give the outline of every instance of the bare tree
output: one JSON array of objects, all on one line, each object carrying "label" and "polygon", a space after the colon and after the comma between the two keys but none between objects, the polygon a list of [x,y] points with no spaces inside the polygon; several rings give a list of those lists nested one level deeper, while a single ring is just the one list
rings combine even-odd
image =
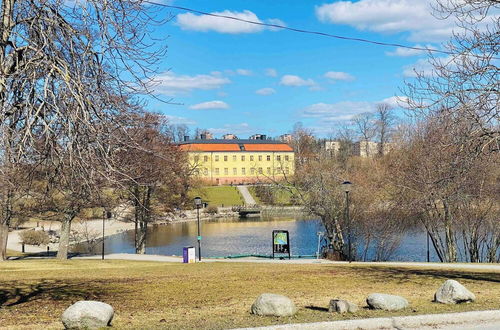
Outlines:
[{"label": "bare tree", "polygon": [[187,195],[185,191],[189,188],[189,170],[186,156],[170,139],[166,128],[166,120],[159,115],[148,113],[135,117],[135,124],[127,132],[135,143],[124,148],[117,156],[121,171],[119,179],[127,188],[124,198],[133,209],[133,220],[135,224],[135,243],[136,253],[145,254],[146,245],[148,225],[156,221],[158,217],[170,213],[177,207],[181,207],[185,202]]},{"label": "bare tree", "polygon": [[498,152],[500,148],[500,112],[498,75],[499,77],[498,58],[500,47],[498,41],[500,33],[500,21],[496,13],[500,7],[500,2],[493,0],[466,0],[462,1],[436,0],[435,11],[436,16],[442,18],[454,17],[458,23],[458,30],[446,47],[451,55],[445,58],[429,55],[429,61],[433,69],[432,72],[416,72],[417,78],[407,83],[406,92],[409,108],[419,116],[426,115],[432,116],[439,115],[458,122],[464,118],[474,125],[462,147],[468,148],[472,154],[478,154],[484,152]]},{"label": "bare tree", "polygon": [[395,122],[395,117],[393,112],[393,108],[389,105],[385,103],[381,103],[376,106],[375,118],[376,128],[376,133],[378,137],[378,141],[379,155],[384,155],[387,151],[387,145],[390,141],[393,130],[393,126]]},{"label": "bare tree", "polygon": [[[21,164],[39,164],[50,165],[54,170],[63,168],[68,178],[76,176],[82,180],[104,175],[112,169],[110,136],[114,136],[114,131],[120,129],[120,119],[124,118],[135,95],[149,92],[151,77],[155,73],[157,60],[165,53],[165,47],[150,44],[148,25],[156,23],[152,6],[145,5],[143,1],[128,0],[106,1],[91,0],[83,1],[48,0],[44,1],[16,0],[3,0],[1,6],[0,19],[0,133],[1,167],[5,169],[14,168]],[[4,208],[0,228],[0,237],[6,237],[5,231],[9,221],[9,203],[0,205]],[[98,169],[92,168],[90,160],[98,160],[102,166]],[[12,200],[7,190],[4,201]],[[67,192],[67,188],[59,184],[60,189]]]}]

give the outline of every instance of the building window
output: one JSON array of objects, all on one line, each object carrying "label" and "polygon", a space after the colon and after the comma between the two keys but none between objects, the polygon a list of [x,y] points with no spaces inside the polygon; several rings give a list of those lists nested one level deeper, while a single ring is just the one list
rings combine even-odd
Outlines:
[{"label": "building window", "polygon": [[219,156],[217,155],[215,155],[215,160],[216,162],[219,161]]},{"label": "building window", "polygon": [[258,172],[259,174],[263,174],[263,170],[260,166],[258,169]]},{"label": "building window", "polygon": [[235,155],[234,154],[232,158],[234,162],[235,161],[237,160],[237,156]]},{"label": "building window", "polygon": [[281,156],[279,155],[277,155],[276,158],[277,161],[281,161]]},{"label": "building window", "polygon": [[251,175],[254,175],[255,173],[255,168],[251,168]]},{"label": "building window", "polygon": [[285,174],[289,174],[289,169],[287,166],[285,169]]},{"label": "building window", "polygon": [[237,168],[233,168],[233,175],[237,175]]},{"label": "building window", "polygon": [[204,156],[204,162],[208,162],[208,156]]},{"label": "building window", "polygon": [[208,169],[206,168],[204,168],[203,172],[205,176],[208,176]]},{"label": "building window", "polygon": [[289,161],[289,157],[287,154],[285,157],[285,161]]},{"label": "building window", "polygon": [[281,167],[277,167],[276,170],[276,171],[278,174],[282,174],[282,171]]},{"label": "building window", "polygon": [[194,162],[197,163],[199,162],[199,156],[194,156]]},{"label": "building window", "polygon": [[229,173],[228,168],[224,168],[224,175],[228,175]]},{"label": "building window", "polygon": [[245,157],[243,154],[241,157],[241,161],[245,161]]},{"label": "building window", "polygon": [[219,175],[219,168],[215,168],[215,175]]},{"label": "building window", "polygon": [[224,161],[228,161],[228,156],[224,156]]},{"label": "building window", "polygon": [[271,161],[271,156],[269,155],[267,155],[267,161]]},{"label": "building window", "polygon": [[246,175],[246,168],[243,168],[241,169],[242,175]]},{"label": "building window", "polygon": [[269,167],[267,167],[267,174],[270,175],[271,173],[271,168]]},{"label": "building window", "polygon": [[259,155],[258,158],[259,161],[262,161],[262,155]]},{"label": "building window", "polygon": [[250,155],[250,161],[254,161],[254,156],[252,155]]}]

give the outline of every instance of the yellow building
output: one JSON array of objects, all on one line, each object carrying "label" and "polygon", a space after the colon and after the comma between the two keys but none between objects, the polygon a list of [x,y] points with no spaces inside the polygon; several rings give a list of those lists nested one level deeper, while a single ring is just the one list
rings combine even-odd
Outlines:
[{"label": "yellow building", "polygon": [[294,174],[294,153],[292,148],[286,144],[277,141],[269,140],[190,140],[180,143],[181,149],[188,152],[190,164],[194,167],[200,178],[209,182],[216,184],[234,184],[249,183],[282,179]]}]

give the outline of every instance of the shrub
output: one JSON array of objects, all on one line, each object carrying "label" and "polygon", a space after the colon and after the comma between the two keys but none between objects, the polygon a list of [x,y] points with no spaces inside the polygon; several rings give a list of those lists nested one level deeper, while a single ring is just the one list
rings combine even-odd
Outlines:
[{"label": "shrub", "polygon": [[205,214],[206,213],[210,215],[214,215],[218,213],[218,208],[216,206],[210,205],[212,206],[208,206],[205,210]]},{"label": "shrub", "polygon": [[22,242],[25,244],[30,245],[45,245],[49,243],[50,242],[50,238],[46,231],[25,230],[27,231],[24,231],[19,234]]}]

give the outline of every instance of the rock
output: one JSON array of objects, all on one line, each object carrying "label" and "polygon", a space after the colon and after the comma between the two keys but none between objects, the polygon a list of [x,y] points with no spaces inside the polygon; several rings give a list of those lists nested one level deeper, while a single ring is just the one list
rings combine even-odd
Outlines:
[{"label": "rock", "polygon": [[294,315],[298,311],[295,305],[288,297],[276,294],[264,293],[259,296],[253,304],[251,308],[251,312],[252,314],[268,316],[290,316]]},{"label": "rock", "polygon": [[434,296],[434,301],[445,304],[455,304],[467,302],[471,302],[475,301],[475,295],[458,282],[454,280],[447,280],[436,292]]},{"label": "rock", "polygon": [[66,309],[62,315],[61,319],[66,329],[96,329],[110,325],[114,314],[113,308],[108,304],[97,301],[78,301]]},{"label": "rock", "polygon": [[368,296],[366,301],[370,308],[375,309],[380,309],[389,311],[393,311],[402,309],[406,308],[409,304],[407,300],[400,296],[379,293],[375,293]]},{"label": "rock", "polygon": [[345,300],[334,299],[330,301],[329,308],[329,312],[348,313],[354,313],[358,311],[358,306],[355,304]]}]

